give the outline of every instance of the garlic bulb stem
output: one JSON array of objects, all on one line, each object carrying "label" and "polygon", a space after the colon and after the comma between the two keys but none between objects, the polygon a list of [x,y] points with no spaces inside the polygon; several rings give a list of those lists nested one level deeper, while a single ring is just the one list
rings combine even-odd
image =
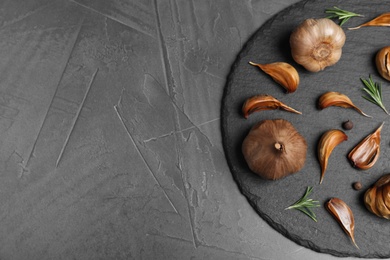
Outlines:
[{"label": "garlic bulb stem", "polygon": [[283,152],[284,149],[283,145],[278,142],[276,142],[274,146],[277,150]]}]

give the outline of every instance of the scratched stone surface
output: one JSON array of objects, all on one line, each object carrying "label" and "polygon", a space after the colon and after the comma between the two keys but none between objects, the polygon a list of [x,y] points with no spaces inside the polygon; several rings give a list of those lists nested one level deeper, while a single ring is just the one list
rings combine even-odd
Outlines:
[{"label": "scratched stone surface", "polygon": [[237,55],[251,35],[264,23],[280,11],[299,1],[295,0],[196,1],[118,0],[1,0],[0,5],[0,232],[0,259],[323,259],[337,259],[331,255],[317,253],[296,244],[274,230],[256,214],[234,182],[223,152],[220,125],[221,103],[227,76]]}]

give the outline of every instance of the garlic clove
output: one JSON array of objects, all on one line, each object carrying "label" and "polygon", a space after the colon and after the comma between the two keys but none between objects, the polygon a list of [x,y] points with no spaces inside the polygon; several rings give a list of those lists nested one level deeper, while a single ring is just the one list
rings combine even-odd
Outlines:
[{"label": "garlic clove", "polygon": [[390,218],[390,210],[386,205],[385,200],[383,194],[383,186],[379,187],[378,186],[376,193],[377,193],[375,206],[380,214],[381,217],[388,219]]},{"label": "garlic clove", "polygon": [[347,29],[352,30],[358,29],[362,27],[371,26],[390,26],[390,13],[384,13],[380,15],[371,20],[356,27],[350,28]]},{"label": "garlic clove", "polygon": [[378,71],[379,74],[385,79],[389,81],[390,81],[390,46],[385,46],[387,47],[384,47],[377,52],[375,59],[376,67]]},{"label": "garlic clove", "polygon": [[252,127],[242,144],[242,152],[247,163],[251,171],[252,171],[264,179],[273,180],[281,179],[302,169],[305,163],[307,150],[307,144],[303,136],[299,134],[299,133],[289,121],[282,119],[277,119],[273,120],[263,120]]},{"label": "garlic clove", "polygon": [[323,109],[327,108],[331,106],[335,106],[345,108],[352,108],[354,109],[364,116],[368,117],[372,117],[366,114],[360,109],[350,100],[348,96],[339,92],[327,92],[323,94],[319,97],[318,104],[319,109]]},{"label": "garlic clove", "polygon": [[330,19],[326,18],[322,18],[318,19],[307,19],[300,24],[290,35],[290,44],[292,57],[296,62],[304,67],[309,71],[313,72],[317,72],[325,69],[326,67],[331,66],[338,62],[341,57],[343,47],[346,39],[345,34],[342,28]]},{"label": "garlic clove", "polygon": [[260,64],[252,62],[249,62],[251,65],[259,67],[261,70],[273,78],[275,82],[276,82],[286,89],[287,93],[291,93],[295,92],[299,84],[299,75],[296,69],[291,65],[285,62],[278,62],[266,64]]},{"label": "garlic clove", "polygon": [[248,118],[250,114],[251,114],[258,111],[269,110],[281,109],[290,112],[298,114],[302,114],[302,113],[290,107],[278,100],[272,96],[271,95],[261,94],[262,95],[257,95],[249,98],[245,101],[242,108],[242,112],[245,118]]},{"label": "garlic clove", "polygon": [[364,201],[366,207],[369,211],[378,216],[382,216],[381,215],[377,209],[376,206],[376,200],[377,192],[376,194],[377,188],[376,186],[373,186],[365,192]]},{"label": "garlic clove", "polygon": [[381,131],[384,123],[382,123],[373,133],[367,136],[352,149],[348,155],[348,158],[353,166],[360,169],[365,170],[370,169],[375,164],[379,157],[380,153],[380,149]]},{"label": "garlic clove", "polygon": [[326,131],[321,137],[318,146],[318,158],[320,163],[321,169],[320,185],[322,183],[327,167],[329,158],[334,148],[342,142],[348,140],[348,136],[342,131],[337,129],[333,129]]},{"label": "garlic clove", "polygon": [[385,174],[377,180],[375,184],[368,189],[366,191],[364,195],[364,203],[367,209],[371,212],[379,217],[390,219],[390,174]]},{"label": "garlic clove", "polygon": [[384,202],[387,208],[390,209],[390,184],[386,185],[384,185],[382,190],[382,194]]},{"label": "garlic clove", "polygon": [[356,243],[355,241],[354,234],[355,225],[354,216],[352,211],[348,205],[342,200],[338,198],[331,198],[326,204],[326,208],[330,213],[336,220],[340,225],[342,228],[351,239],[354,245],[358,248],[359,248]]}]

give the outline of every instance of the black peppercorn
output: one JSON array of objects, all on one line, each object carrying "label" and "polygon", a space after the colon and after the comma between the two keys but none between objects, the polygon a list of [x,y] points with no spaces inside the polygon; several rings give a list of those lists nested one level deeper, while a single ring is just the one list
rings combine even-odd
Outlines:
[{"label": "black peppercorn", "polygon": [[353,127],[353,125],[352,121],[348,120],[342,123],[342,125],[343,129],[347,130],[351,130]]},{"label": "black peppercorn", "polygon": [[354,182],[353,184],[353,188],[356,190],[360,190],[362,188],[362,184],[359,182]]}]

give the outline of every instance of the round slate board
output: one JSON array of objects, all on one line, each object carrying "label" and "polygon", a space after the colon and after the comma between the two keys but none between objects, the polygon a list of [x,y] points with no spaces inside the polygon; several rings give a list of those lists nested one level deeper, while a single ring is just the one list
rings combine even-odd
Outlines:
[{"label": "round slate board", "polygon": [[[390,44],[390,27],[367,27],[356,30],[350,30],[346,28],[356,26],[390,10],[390,1],[376,0],[354,1],[356,0],[328,1],[317,0],[300,2],[280,12],[260,28],[244,46],[233,66],[226,85],[222,107],[222,129],[224,149],[232,173],[240,189],[257,212],[264,219],[275,229],[290,239],[301,245],[314,250],[339,256],[372,257],[382,258],[390,256],[390,222],[375,216],[366,210],[363,203],[364,191],[382,175],[390,172],[390,117],[377,106],[363,99],[363,85],[359,78],[368,78],[371,73],[374,80],[382,83],[384,104],[390,109],[390,83],[381,78],[376,70],[374,60],[376,52],[381,48]],[[241,143],[251,127],[260,120],[281,118],[289,120],[306,139],[308,146],[308,154],[304,168],[299,172],[277,181],[265,181],[250,171],[241,153]],[[324,10],[334,6],[357,13],[364,14],[364,18],[351,18],[343,27],[346,34],[346,41],[340,61],[335,65],[317,73],[310,73],[293,61],[290,53],[289,38],[291,31],[306,18],[325,18]],[[347,154],[359,141],[379,127],[382,122],[386,122],[382,131],[381,152],[379,160],[370,170],[364,171],[354,169],[347,160]],[[317,157],[317,144],[321,135],[329,129],[341,129],[342,122],[350,119],[356,124],[353,129],[346,132],[349,140],[337,146],[331,155],[323,183],[319,185],[320,167]],[[287,62],[296,67],[300,75],[301,82],[296,93],[286,94],[285,90],[259,69],[248,64],[249,61],[260,63],[269,63],[279,61]],[[343,200],[351,207],[355,217],[355,234],[356,242],[360,249],[356,248],[338,224],[322,205],[333,196]],[[256,112],[245,120],[241,113],[241,106],[247,98],[262,93],[269,94],[304,113],[300,115],[279,110]],[[364,117],[354,110],[335,107],[318,110],[316,104],[320,95],[327,91],[338,91],[344,93],[359,107],[374,118]],[[309,217],[297,210],[283,210],[302,196],[308,186],[314,186],[313,192],[310,197],[320,201],[321,207],[314,209],[319,222],[312,221]],[[363,184],[363,190],[355,191],[351,185],[358,180]]]}]

